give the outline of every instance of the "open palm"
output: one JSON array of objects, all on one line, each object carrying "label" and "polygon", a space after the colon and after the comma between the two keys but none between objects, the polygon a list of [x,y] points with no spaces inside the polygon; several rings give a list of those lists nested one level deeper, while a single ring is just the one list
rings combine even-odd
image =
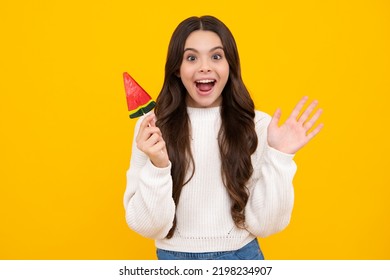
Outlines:
[{"label": "open palm", "polygon": [[301,111],[308,99],[308,97],[303,97],[295,107],[291,114],[285,122],[285,123],[280,126],[278,125],[281,115],[281,110],[277,109],[268,127],[268,142],[269,146],[285,153],[294,154],[309,142],[313,137],[319,133],[323,126],[323,124],[318,124],[310,133],[309,131],[314,125],[322,113],[322,109],[318,109],[311,118],[310,115],[318,104],[316,100],[311,103],[303,113],[299,116]]}]

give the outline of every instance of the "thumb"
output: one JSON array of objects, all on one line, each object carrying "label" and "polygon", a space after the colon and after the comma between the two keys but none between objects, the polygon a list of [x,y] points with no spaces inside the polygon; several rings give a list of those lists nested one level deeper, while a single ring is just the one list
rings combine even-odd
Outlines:
[{"label": "thumb", "polygon": [[148,118],[148,122],[149,126],[154,127],[156,127],[156,118],[154,113],[150,113],[150,115],[146,118]]},{"label": "thumb", "polygon": [[270,127],[274,127],[276,126],[277,128],[281,115],[281,110],[278,108],[275,112],[273,116],[269,125]]}]

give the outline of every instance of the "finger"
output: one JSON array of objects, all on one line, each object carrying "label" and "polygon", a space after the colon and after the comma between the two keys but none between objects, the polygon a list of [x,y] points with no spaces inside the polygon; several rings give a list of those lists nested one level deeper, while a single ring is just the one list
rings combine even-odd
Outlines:
[{"label": "finger", "polygon": [[307,108],[299,118],[298,122],[302,124],[308,119],[310,115],[318,104],[318,101],[316,100],[314,100]]},{"label": "finger", "polygon": [[141,124],[141,128],[144,128],[149,126],[152,121],[154,117],[154,113],[150,113],[152,114],[147,115],[144,119]]},{"label": "finger", "polygon": [[149,114],[151,115],[151,118],[149,122],[150,126],[155,127],[156,127],[156,118],[154,113]]},{"label": "finger", "polygon": [[281,110],[278,108],[275,112],[273,116],[269,125],[270,127],[277,126],[278,126],[279,120],[280,122],[281,114]]},{"label": "finger", "polygon": [[150,148],[151,152],[156,154],[160,153],[164,153],[165,150],[166,152],[166,145],[164,140],[163,139],[159,139],[161,140],[157,142]]},{"label": "finger", "polygon": [[304,96],[298,103],[293,110],[290,116],[290,118],[292,118],[296,120],[300,112],[304,106],[307,100],[308,100],[308,96]]},{"label": "finger", "polygon": [[141,146],[143,146],[143,143],[147,141],[153,134],[156,134],[160,136],[161,137],[162,135],[160,129],[157,127],[146,127],[142,131],[141,130],[137,136],[136,142]]},{"label": "finger", "polygon": [[324,126],[324,124],[320,123],[322,124],[320,124],[311,132],[307,135],[308,141],[309,141],[319,133]]},{"label": "finger", "polygon": [[145,129],[147,127],[151,127],[152,122],[154,124],[153,120],[154,118],[154,113],[150,113],[152,114],[147,115],[143,121],[142,121],[141,125],[141,129]]},{"label": "finger", "polygon": [[155,145],[157,143],[162,140],[161,134],[160,136],[158,133],[153,133],[145,142],[146,145],[150,147]]},{"label": "finger", "polygon": [[144,153],[149,154],[153,151],[153,147],[162,140],[162,138],[159,134],[155,133],[151,135],[148,138],[143,141],[141,141],[137,142],[137,146],[139,150],[143,151]]},{"label": "finger", "polygon": [[140,125],[140,126],[136,139],[137,141],[140,140],[141,136],[144,135],[145,128],[149,127],[150,126],[149,124],[151,120],[153,117],[153,115],[151,114],[147,116],[142,120],[142,121]]},{"label": "finger", "polygon": [[148,149],[148,154],[152,161],[153,161],[152,158],[155,159],[160,158],[160,159],[168,157],[167,156],[166,145],[165,141],[161,138],[160,140]]},{"label": "finger", "polygon": [[323,111],[322,109],[318,109],[316,113],[314,114],[312,118],[307,121],[304,125],[304,126],[306,130],[310,130],[321,115]]}]

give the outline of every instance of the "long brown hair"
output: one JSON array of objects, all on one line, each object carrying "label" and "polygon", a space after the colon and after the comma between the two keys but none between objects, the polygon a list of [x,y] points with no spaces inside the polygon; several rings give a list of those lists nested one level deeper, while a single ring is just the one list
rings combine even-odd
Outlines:
[{"label": "long brown hair", "polygon": [[[251,157],[257,146],[257,137],[254,122],[254,104],[247,89],[242,81],[239,57],[234,37],[224,23],[212,16],[204,16],[200,17],[191,17],[181,22],[175,30],[169,43],[163,87],[156,101],[155,113],[157,118],[157,125],[160,129],[167,146],[169,157],[172,164],[171,174],[173,182],[173,191],[172,196],[177,206],[183,186],[190,181],[195,171],[195,165],[191,150],[190,135],[190,122],[186,107],[186,90],[181,80],[177,75],[183,59],[185,41],[191,33],[197,30],[205,30],[214,32],[220,37],[229,66],[229,78],[222,93],[221,116],[222,121],[218,136],[218,141],[222,164],[222,178],[232,203],[231,214],[236,226],[245,228],[245,208],[249,195],[246,185],[253,172]],[[168,234],[166,238],[172,238],[176,226],[176,217]],[[192,174],[188,175],[191,166]]]}]

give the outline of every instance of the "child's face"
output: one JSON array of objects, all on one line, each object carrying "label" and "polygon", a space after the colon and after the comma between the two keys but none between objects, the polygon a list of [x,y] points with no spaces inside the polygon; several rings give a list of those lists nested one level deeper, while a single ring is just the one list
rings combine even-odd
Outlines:
[{"label": "child's face", "polygon": [[220,106],[222,98],[222,92],[227,82],[229,75],[229,65],[226,59],[221,40],[215,32],[199,30],[191,33],[185,42],[184,53],[179,75],[187,91],[187,106],[194,107],[204,107],[202,108]]}]

